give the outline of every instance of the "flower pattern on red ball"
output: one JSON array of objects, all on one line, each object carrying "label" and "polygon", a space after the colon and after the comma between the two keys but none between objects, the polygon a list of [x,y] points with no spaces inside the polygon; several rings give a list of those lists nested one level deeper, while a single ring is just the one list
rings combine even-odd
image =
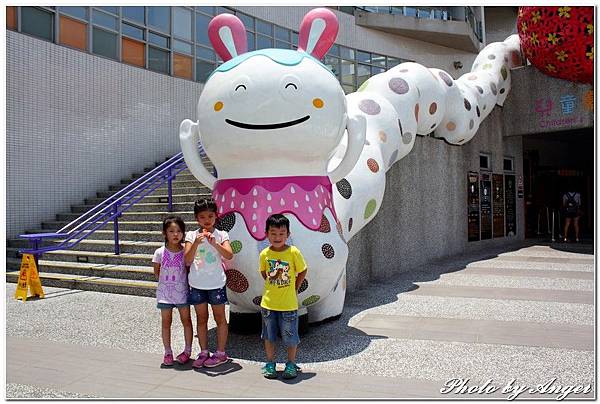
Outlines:
[{"label": "flower pattern on red ball", "polygon": [[576,82],[593,83],[594,59],[594,23],[593,7],[571,6],[558,6],[554,7],[519,7],[517,23],[517,29],[524,54],[533,65],[545,74],[554,77]]}]

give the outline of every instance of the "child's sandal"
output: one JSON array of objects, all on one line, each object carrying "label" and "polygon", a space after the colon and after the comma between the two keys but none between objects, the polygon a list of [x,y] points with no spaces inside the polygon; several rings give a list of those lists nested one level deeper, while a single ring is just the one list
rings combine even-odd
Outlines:
[{"label": "child's sandal", "polygon": [[185,351],[183,352],[177,356],[176,361],[183,365],[189,361],[191,356],[186,352]]}]

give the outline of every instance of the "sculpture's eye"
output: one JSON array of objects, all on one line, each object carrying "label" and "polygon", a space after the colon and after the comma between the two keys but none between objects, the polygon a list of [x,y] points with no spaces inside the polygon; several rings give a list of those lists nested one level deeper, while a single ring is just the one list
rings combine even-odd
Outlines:
[{"label": "sculpture's eye", "polygon": [[280,80],[280,93],[283,97],[285,99],[292,101],[296,101],[302,93],[302,87],[300,79],[296,76],[292,74],[287,74]]},{"label": "sculpture's eye", "polygon": [[247,88],[244,84],[240,84],[236,86],[235,89],[236,93],[238,91],[247,90]]},{"label": "sculpture's eye", "polygon": [[288,88],[292,88],[296,90],[298,89],[297,85],[293,83],[290,83],[286,84],[285,88],[288,89]]}]

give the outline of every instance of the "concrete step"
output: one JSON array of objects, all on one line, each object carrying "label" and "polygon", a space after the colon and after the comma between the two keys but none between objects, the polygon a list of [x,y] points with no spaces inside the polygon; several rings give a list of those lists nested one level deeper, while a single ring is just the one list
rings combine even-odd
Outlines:
[{"label": "concrete step", "polygon": [[[151,265],[153,254],[123,253],[116,255],[112,252],[99,252],[87,251],[65,250],[55,250],[43,254],[42,259],[52,261],[89,263],[113,265],[120,265],[143,266]],[[7,258],[20,258],[17,248],[6,248]]]},{"label": "concrete step", "polygon": [[[198,182],[194,186],[180,187],[173,187],[172,190],[173,195],[186,194],[202,194],[211,193],[210,189]],[[123,184],[118,190],[114,190],[102,191],[96,193],[96,197],[104,199],[109,197],[115,194],[119,190],[125,187]],[[166,185],[159,187],[146,196],[161,195],[165,195],[168,193],[168,189]]]},{"label": "concrete step", "polygon": [[[119,229],[119,239],[126,241],[153,241],[160,242],[164,241],[164,235],[163,237],[160,226],[153,231],[123,230]],[[106,226],[102,229],[96,230],[93,234],[88,237],[88,239],[104,240],[114,240],[112,225]],[[29,234],[45,232],[47,230],[31,230]],[[10,239],[6,242],[8,246],[14,246],[11,240],[22,240],[17,238],[15,239]],[[198,225],[193,223],[191,229],[195,229]]]},{"label": "concrete step", "polygon": [[[177,180],[172,182],[172,189],[181,188],[192,188],[201,187],[202,185],[196,178],[193,179],[178,181]],[[128,186],[130,184],[118,184],[109,186],[109,191],[118,191]],[[167,189],[167,183],[156,189],[163,189],[161,188]]]},{"label": "concrete step", "polygon": [[[127,212],[140,212],[149,211],[153,212],[160,211],[167,212],[168,206],[168,202],[158,203],[149,203],[140,201],[129,208]],[[172,202],[173,211],[177,211],[181,212],[185,211],[189,212],[193,212],[194,202]],[[71,213],[76,213],[81,214],[93,209],[96,205],[74,205],[71,209]]]},{"label": "concrete step", "polygon": [[[156,249],[164,245],[164,242],[142,241],[133,241],[119,240],[120,252],[127,253],[136,253],[153,254]],[[84,239],[74,246],[69,250],[78,251],[114,252],[114,240],[96,240]],[[10,241],[10,247],[19,248],[27,248],[29,244],[28,240],[14,239]],[[52,241],[45,244],[46,245],[59,245],[59,241]]]},{"label": "concrete step", "polygon": [[[119,231],[123,230],[144,231],[151,231],[162,230],[162,217],[155,216],[150,220],[137,220],[125,221],[119,220]],[[36,233],[53,232],[65,226],[72,220],[64,220],[50,221],[42,223],[42,230],[33,232]],[[185,225],[191,229],[198,225],[195,220],[184,218]],[[113,222],[110,221],[100,229],[113,229]]]},{"label": "concrete step", "polygon": [[[161,211],[149,212],[151,211],[143,212],[139,212],[125,211],[118,219],[120,228],[121,223],[132,221],[158,221],[161,223],[167,217],[173,215],[180,216],[185,222],[194,221],[193,211],[177,211],[169,212]],[[57,221],[65,221],[70,222],[78,218],[81,214],[73,213],[64,213],[56,215]]]},{"label": "concrete step", "polygon": [[[140,280],[123,280],[119,279],[55,273],[40,272],[39,274],[42,286],[102,292],[152,297],[156,296],[156,282],[152,282]],[[6,272],[6,281],[12,283],[17,283],[19,271]]]},{"label": "concrete step", "polygon": [[[40,259],[38,262],[38,271],[42,272],[86,276],[91,277],[140,280],[151,282],[155,282],[153,267],[149,266],[117,265],[81,262],[51,261],[53,260]],[[11,258],[6,260],[7,266],[7,271],[12,270],[17,272],[20,268],[21,262],[19,259]]]},{"label": "concrete step", "polygon": [[[173,195],[173,202],[189,202],[193,203],[198,199],[210,197],[213,195],[209,192],[205,193],[199,193],[181,194],[177,194]],[[143,198],[141,202],[146,203],[159,203],[166,204],[168,200],[168,197],[167,193],[153,193]],[[84,200],[84,205],[90,205],[95,206],[104,201],[107,198],[89,198]]]},{"label": "concrete step", "polygon": [[[176,180],[184,179],[189,180],[196,179],[191,172],[187,169],[178,173],[175,179]],[[147,174],[147,172],[143,173],[137,173],[132,175],[131,179],[124,179],[129,181],[136,180],[142,176]],[[205,166],[212,174],[213,170],[213,167],[211,166]]]}]

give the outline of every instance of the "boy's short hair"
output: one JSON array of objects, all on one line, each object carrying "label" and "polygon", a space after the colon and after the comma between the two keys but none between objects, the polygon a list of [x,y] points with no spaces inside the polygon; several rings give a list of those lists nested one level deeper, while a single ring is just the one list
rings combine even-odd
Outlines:
[{"label": "boy's short hair", "polygon": [[215,202],[212,198],[203,198],[205,199],[200,199],[195,201],[194,206],[194,216],[196,217],[200,212],[207,211],[211,211],[217,214],[217,206]]},{"label": "boy's short hair", "polygon": [[290,232],[290,225],[289,221],[284,215],[280,214],[273,214],[267,218],[265,231],[268,233],[270,227],[276,227],[278,228],[285,227],[288,233]]}]

